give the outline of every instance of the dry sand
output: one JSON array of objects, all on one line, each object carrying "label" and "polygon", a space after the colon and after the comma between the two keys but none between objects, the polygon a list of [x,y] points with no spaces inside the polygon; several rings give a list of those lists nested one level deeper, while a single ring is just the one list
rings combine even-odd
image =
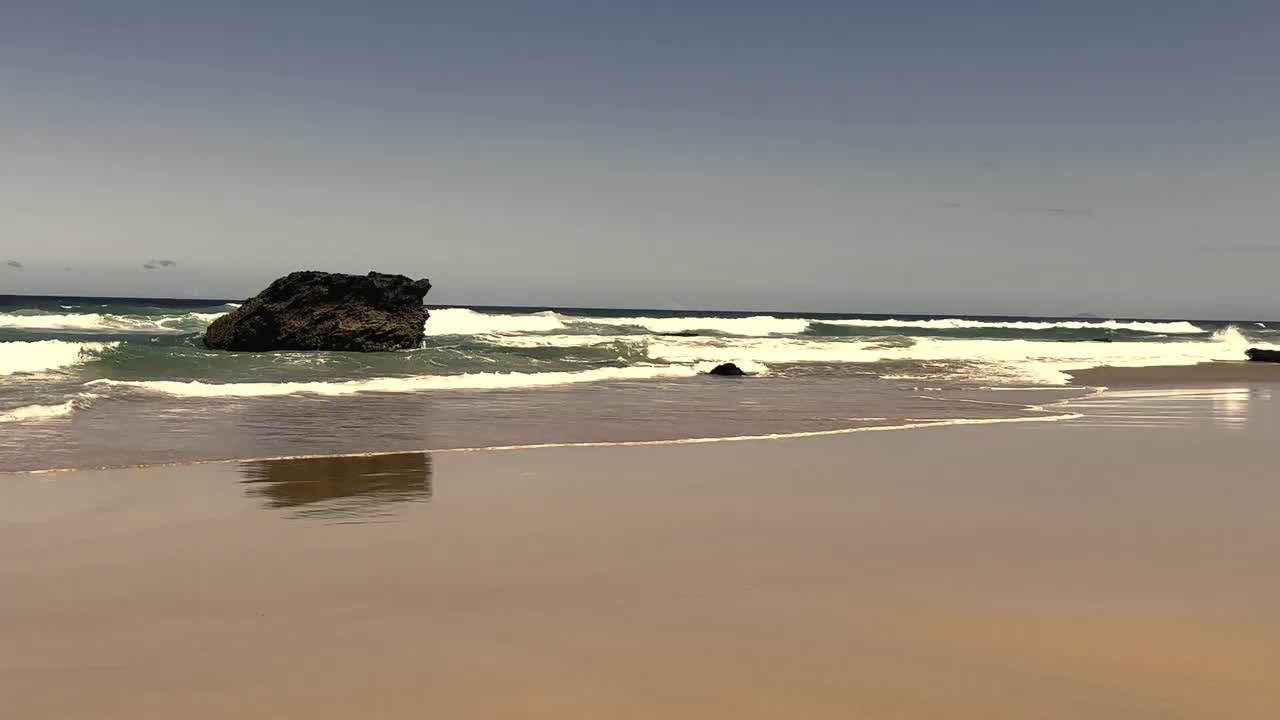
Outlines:
[{"label": "dry sand", "polygon": [[[1125,410],[1151,423],[1119,431],[1087,419],[1052,424],[951,428],[723,445],[518,451],[275,464],[221,465],[0,477],[0,706],[10,718],[182,718],[783,718],[1119,720],[1280,717],[1280,576],[1273,571],[1280,544],[1280,486],[1272,481],[1277,411],[1267,393],[1247,390],[1227,405],[1204,401],[1205,422],[1160,427],[1158,401]],[[1222,425],[1209,416],[1225,406],[1242,419]]]}]

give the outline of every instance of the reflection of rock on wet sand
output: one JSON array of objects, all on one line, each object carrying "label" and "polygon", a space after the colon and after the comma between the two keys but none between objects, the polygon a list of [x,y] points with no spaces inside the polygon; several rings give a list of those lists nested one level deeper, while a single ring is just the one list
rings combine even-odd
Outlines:
[{"label": "reflection of rock on wet sand", "polygon": [[386,514],[397,503],[429,500],[432,493],[432,467],[430,457],[423,452],[391,455],[274,460],[245,462],[239,467],[252,495],[263,498],[269,507],[282,509],[293,508],[297,516],[356,520]]}]

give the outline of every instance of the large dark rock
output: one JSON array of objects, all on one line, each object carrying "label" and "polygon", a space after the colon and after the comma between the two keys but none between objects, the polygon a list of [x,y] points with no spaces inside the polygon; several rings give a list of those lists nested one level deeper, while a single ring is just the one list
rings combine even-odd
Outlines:
[{"label": "large dark rock", "polygon": [[372,272],[365,276],[305,271],[296,272],[275,281],[265,290],[231,313],[216,320],[207,329],[204,342],[209,349],[240,351],[317,350],[370,352],[414,348],[423,344],[427,314],[423,301],[431,286],[429,281]]},{"label": "large dark rock", "polygon": [[1258,349],[1247,349],[1246,354],[1251,361],[1260,362],[1265,362],[1280,363],[1280,350],[1276,350]]},{"label": "large dark rock", "polygon": [[734,363],[727,363],[716,366],[707,373],[715,376],[738,377],[744,376],[746,373]]}]

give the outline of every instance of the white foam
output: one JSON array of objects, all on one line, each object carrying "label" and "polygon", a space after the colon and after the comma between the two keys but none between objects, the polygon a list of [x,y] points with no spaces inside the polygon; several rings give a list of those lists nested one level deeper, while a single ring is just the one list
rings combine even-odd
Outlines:
[{"label": "white foam", "polygon": [[955,318],[943,318],[924,320],[902,320],[894,319],[878,320],[860,319],[838,320],[814,320],[822,324],[869,328],[910,328],[940,330],[965,329],[1006,329],[1036,331],[1059,329],[1108,331],[1113,330],[1126,330],[1149,333],[1176,334],[1201,334],[1207,331],[1189,322],[1119,321],[980,321]]},{"label": "white foam", "polygon": [[634,380],[687,377],[698,374],[697,367],[673,365],[669,366],[638,366],[615,368],[600,368],[582,371],[533,373],[481,373],[375,378],[338,382],[238,383],[215,384],[199,382],[94,380],[87,385],[123,386],[187,397],[264,397],[303,394],[339,396],[370,392],[400,393],[439,390],[530,388],[615,380]]},{"label": "white foam", "polygon": [[20,407],[6,412],[0,412],[0,423],[47,420],[70,416],[74,411],[74,401],[68,401],[62,404],[50,405],[32,405]]},{"label": "white foam", "polygon": [[1105,394],[1094,396],[1093,400],[1097,402],[1109,402],[1116,400],[1184,398],[1246,396],[1251,394],[1253,390],[1247,387],[1232,387],[1226,388],[1209,387],[1205,388],[1176,388],[1136,389],[1124,390],[1108,389]]},{"label": "white foam", "polygon": [[26,330],[44,330],[121,333],[175,333],[190,332],[183,325],[201,324],[206,325],[226,313],[192,313],[163,317],[156,317],[86,313],[60,314],[0,314],[0,328]]},{"label": "white foam", "polygon": [[762,337],[802,334],[814,323],[852,327],[942,330],[969,329],[1002,329],[1037,331],[1060,329],[1105,331],[1122,330],[1159,334],[1204,334],[1207,330],[1185,321],[984,321],[950,318],[919,320],[900,320],[783,318],[767,315],[744,317],[646,317],[601,317],[562,315],[552,312],[521,314],[486,313],[462,308],[443,308],[432,312],[427,324],[427,335],[484,335],[552,332],[583,325],[609,326],[647,331],[653,333],[710,332],[743,337]]},{"label": "white foam", "polygon": [[636,345],[642,345],[648,342],[650,337],[641,335],[594,335],[555,334],[551,335],[508,335],[485,338],[488,342],[506,347],[548,347],[563,348],[588,347],[620,343],[628,343]]},{"label": "white foam", "polygon": [[462,308],[445,308],[432,310],[425,326],[427,336],[440,336],[455,335],[459,336],[541,332],[551,332],[564,329],[565,325],[559,316],[552,312],[524,314],[508,314],[484,313]]},{"label": "white foam", "polygon": [[793,363],[873,363],[889,361],[944,361],[973,363],[972,376],[1005,381],[1015,380],[1058,385],[1069,383],[1067,371],[1099,366],[1128,367],[1190,365],[1217,360],[1243,360],[1246,348],[1258,347],[1232,326],[1205,340],[1177,342],[1062,342],[1023,340],[967,340],[923,337],[908,345],[887,345],[870,341],[826,340],[790,338],[752,339],[724,338],[663,338],[650,341],[647,352],[653,360],[681,363],[728,362]]},{"label": "white foam", "polygon": [[84,361],[88,356],[114,346],[116,343],[82,343],[53,340],[27,341],[0,342],[0,376],[10,375],[18,373],[34,373],[71,366]]},{"label": "white foam", "polygon": [[793,319],[770,316],[757,316],[732,318],[712,317],[677,317],[665,318],[643,317],[581,317],[571,316],[564,319],[569,322],[620,327],[632,327],[645,329],[655,333],[667,333],[707,331],[747,337],[760,337],[804,333],[811,321],[804,319]]},{"label": "white foam", "polygon": [[[549,335],[531,336],[517,335],[488,338],[490,342],[504,347],[525,348],[546,347],[561,348],[598,347],[629,345],[637,349],[643,348],[656,341],[651,336],[641,335]],[[748,354],[737,355],[728,351],[711,358],[697,358],[698,352],[687,356],[687,362],[694,365],[701,372],[706,372],[723,362],[733,362],[746,372],[754,374],[766,374],[770,370],[766,364],[751,359]],[[726,348],[740,347],[735,343],[736,338],[719,338]],[[763,341],[744,340],[749,347],[759,347]],[[669,359],[651,354],[654,359],[664,361]],[[709,342],[717,342],[709,337]]]},{"label": "white foam", "polygon": [[[875,426],[861,426],[823,430],[785,432],[753,435],[696,437],[660,440],[560,442],[518,445],[467,447],[432,449],[430,453],[457,453],[519,451],[568,448],[636,447],[678,445],[710,444],[815,438],[855,434],[935,428],[1023,423],[1048,423],[1079,419],[1085,416],[1075,411],[1022,417],[986,418],[966,418],[923,420],[909,420],[903,423]],[[1047,409],[1035,406],[1026,406],[1026,410],[1049,413]]]}]

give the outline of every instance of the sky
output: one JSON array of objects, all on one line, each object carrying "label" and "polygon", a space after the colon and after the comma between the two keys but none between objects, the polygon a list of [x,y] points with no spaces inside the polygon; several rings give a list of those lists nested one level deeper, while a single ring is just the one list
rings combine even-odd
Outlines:
[{"label": "sky", "polygon": [[1110,0],[686,1],[389,2],[0,1],[0,292],[242,298],[290,270],[385,271],[432,278],[436,303],[940,313],[1074,314],[1280,319],[1274,272],[1280,264],[1280,3]]}]

